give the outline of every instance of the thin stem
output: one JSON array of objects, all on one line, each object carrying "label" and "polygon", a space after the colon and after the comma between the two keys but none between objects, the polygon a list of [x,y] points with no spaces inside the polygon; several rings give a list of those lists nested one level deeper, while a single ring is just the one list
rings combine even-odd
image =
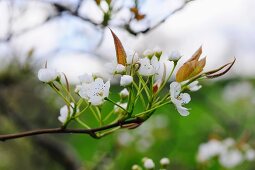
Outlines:
[{"label": "thin stem", "polygon": [[168,77],[167,78],[162,84],[159,89],[156,93],[155,96],[160,93],[160,92],[164,87],[167,82],[168,82],[172,75],[176,67],[177,63],[175,62],[174,61],[174,65]]},{"label": "thin stem", "polygon": [[101,109],[99,107],[95,107],[95,109],[96,109],[99,120],[100,126],[102,126],[103,125],[101,113]]},{"label": "thin stem", "polygon": [[91,129],[89,126],[77,117],[78,118],[75,118],[76,121],[83,126],[88,129]]},{"label": "thin stem", "polygon": [[100,120],[97,114],[97,112],[96,114],[92,107],[89,107],[94,116],[99,123],[100,121]]},{"label": "thin stem", "polygon": [[146,107],[145,101],[143,95],[141,94],[144,88],[144,85],[140,90],[140,86],[139,84],[139,88],[135,82],[134,83],[133,82],[134,86],[137,90],[138,91],[136,96],[137,96],[135,100],[135,105],[137,101],[139,98],[140,98],[144,107]]},{"label": "thin stem", "polygon": [[59,81],[60,86],[61,84],[62,90],[63,88],[68,95],[72,101],[73,102],[75,103],[75,101],[73,97],[70,92],[71,91],[68,91],[66,87]]},{"label": "thin stem", "polygon": [[87,110],[90,106],[90,104],[88,104],[82,111],[78,112],[79,113],[75,115],[75,118],[78,117]]},{"label": "thin stem", "polygon": [[120,105],[115,102],[109,98],[106,98],[104,99],[112,103],[120,108],[127,113],[128,113],[128,111]]},{"label": "thin stem", "polygon": [[167,104],[171,103],[171,101],[167,101],[169,102],[166,102],[155,107],[151,107],[153,108],[147,110],[143,112],[139,112],[141,113],[134,115],[136,116],[140,116],[149,112],[154,111],[154,110],[163,106]]},{"label": "thin stem", "polygon": [[112,115],[114,112],[114,110],[112,110],[112,111],[107,114],[107,115],[103,120],[104,122],[108,120]]},{"label": "thin stem", "polygon": [[145,87],[145,91],[148,99],[150,98],[150,91],[147,85],[148,79],[147,79],[146,83],[140,75],[138,75],[139,81],[141,81],[142,85]]},{"label": "thin stem", "polygon": [[71,105],[69,101],[62,95],[64,94],[61,94],[58,90],[57,88],[56,90],[56,87],[50,83],[49,86],[62,98],[69,107]]}]

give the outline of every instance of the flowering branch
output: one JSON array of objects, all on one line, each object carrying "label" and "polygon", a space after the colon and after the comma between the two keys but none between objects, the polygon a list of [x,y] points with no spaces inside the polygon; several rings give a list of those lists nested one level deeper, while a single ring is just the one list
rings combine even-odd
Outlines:
[{"label": "flowering branch", "polygon": [[[169,93],[162,95],[162,90],[171,79],[181,56],[178,52],[174,52],[169,56],[163,56],[162,50],[156,49],[144,52],[143,56],[139,57],[137,53],[127,55],[118,37],[111,31],[114,41],[116,52],[116,62],[110,63],[106,66],[112,78],[120,77],[120,86],[125,87],[119,94],[119,100],[116,102],[109,98],[110,88],[110,80],[104,82],[103,78],[97,75],[93,75],[85,74],[79,77],[81,83],[76,86],[75,93],[79,98],[78,102],[70,91],[69,83],[65,74],[61,74],[54,69],[45,67],[39,70],[38,75],[39,80],[47,84],[62,98],[66,105],[60,109],[60,114],[58,118],[62,125],[60,128],[44,129],[35,130],[14,134],[4,135],[0,135],[0,140],[5,141],[5,140],[42,134],[71,133],[78,133],[87,134],[95,138],[100,138],[113,132],[121,128],[133,129],[139,126],[154,114],[157,109],[172,103],[181,116],[187,116],[190,114],[189,109],[183,106],[190,102],[191,98],[187,91],[198,91],[201,87],[198,80],[202,79],[219,77],[228,72],[233,65],[235,61],[231,62],[211,71],[203,72],[206,62],[206,58],[200,59],[202,52],[202,46],[197,50],[188,61],[187,61],[178,69],[175,77],[175,81],[171,82],[169,88]],[[82,120],[83,113],[88,112],[89,109],[94,118],[98,123],[98,127],[91,127],[87,120]],[[103,115],[103,106],[107,100],[114,105],[111,111]],[[74,121],[85,128],[82,129],[74,129],[68,127],[69,123]],[[64,85],[61,81],[61,75],[66,80]]]}]

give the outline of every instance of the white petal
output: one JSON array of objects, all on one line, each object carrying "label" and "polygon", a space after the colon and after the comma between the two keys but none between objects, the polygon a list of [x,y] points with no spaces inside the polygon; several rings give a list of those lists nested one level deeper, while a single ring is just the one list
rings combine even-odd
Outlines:
[{"label": "white petal", "polygon": [[181,116],[188,116],[190,114],[187,108],[186,108],[182,106],[176,106],[177,111],[179,112]]},{"label": "white petal", "polygon": [[40,81],[48,83],[57,79],[57,77],[61,76],[60,75],[55,69],[47,68],[42,68],[44,69],[40,69],[38,73],[38,78]]},{"label": "white petal", "polygon": [[118,73],[123,73],[126,69],[124,65],[120,64],[119,63],[116,67],[115,71]]},{"label": "white petal", "polygon": [[187,93],[181,93],[179,96],[179,100],[183,103],[181,104],[186,104],[190,102],[191,100],[191,98],[189,94]]},{"label": "white petal", "polygon": [[181,57],[180,53],[178,51],[174,51],[170,54],[169,59],[171,61],[178,61]]},{"label": "white petal", "polygon": [[130,85],[133,81],[133,77],[129,75],[123,75],[122,77],[121,75],[120,84],[122,86],[126,86]]},{"label": "white petal", "polygon": [[94,96],[93,98],[90,98],[89,102],[91,102],[91,104],[95,106],[99,106],[99,105],[103,104],[104,100],[102,97],[98,96]]},{"label": "white petal", "polygon": [[175,97],[175,98],[179,95],[181,91],[181,87],[180,83],[176,82],[172,82],[170,85],[170,95]]},{"label": "white petal", "polygon": [[157,57],[155,56],[153,56],[151,60],[151,64],[154,68],[156,72],[159,68],[160,64]]},{"label": "white petal", "polygon": [[109,96],[110,82],[111,81],[108,81],[105,83],[104,92],[103,91],[104,95],[102,96],[107,97]]},{"label": "white petal", "polygon": [[202,86],[198,84],[200,82],[197,81],[195,81],[191,83],[188,85],[189,90],[192,91],[198,91]]},{"label": "white petal", "polygon": [[120,96],[124,98],[128,96],[129,95],[129,91],[125,88],[119,93],[120,95]]}]

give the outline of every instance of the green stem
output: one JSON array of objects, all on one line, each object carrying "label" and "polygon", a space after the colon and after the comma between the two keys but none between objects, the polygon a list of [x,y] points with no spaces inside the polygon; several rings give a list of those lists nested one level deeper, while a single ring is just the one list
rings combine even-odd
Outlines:
[{"label": "green stem", "polygon": [[56,87],[50,83],[49,82],[50,87],[64,100],[67,106],[71,106],[72,107],[70,103],[63,95],[64,94],[61,94],[58,90],[57,88],[56,90]]},{"label": "green stem", "polygon": [[129,113],[126,109],[121,106],[109,98],[106,98],[104,99],[112,103],[120,108],[127,113]]},{"label": "green stem", "polygon": [[142,77],[138,74],[139,82],[140,80],[142,84],[145,88],[143,89],[145,89],[145,93],[146,93],[148,100],[150,97],[150,91],[147,85],[148,80],[148,78],[146,82],[144,81]]},{"label": "green stem", "polygon": [[101,113],[101,108],[97,107],[95,107],[96,109],[99,120],[100,126],[102,126],[103,125]]},{"label": "green stem", "polygon": [[101,132],[99,135],[99,137],[102,137],[112,133],[117,130],[120,129],[120,125],[119,127],[116,127],[112,129],[110,129],[104,132]]},{"label": "green stem", "polygon": [[103,120],[104,122],[108,120],[112,115],[114,112],[114,110],[112,110],[112,111],[107,114],[107,115]]},{"label": "green stem", "polygon": [[97,114],[98,113],[95,113],[94,109],[91,107],[89,107],[94,116],[99,123],[100,121],[100,120]]},{"label": "green stem", "polygon": [[140,90],[140,86],[139,84],[139,88],[135,82],[134,83],[133,82],[134,86],[137,90],[138,91],[136,97],[134,104],[136,104],[137,100],[140,98],[145,109],[146,106],[144,98],[142,94],[141,94],[144,88],[144,85]]},{"label": "green stem", "polygon": [[167,101],[169,102],[166,102],[155,107],[151,107],[153,108],[147,110],[143,112],[139,112],[141,113],[134,115],[137,116],[135,117],[140,116],[149,112],[154,111],[154,110],[163,106],[167,104],[171,103],[171,101]]},{"label": "green stem", "polygon": [[174,65],[171,71],[171,72],[165,81],[163,81],[163,82],[159,89],[156,93],[155,96],[160,93],[160,92],[164,87],[167,82],[168,82],[172,75],[176,67],[177,63],[174,62]]},{"label": "green stem", "polygon": [[75,103],[75,101],[73,97],[70,92],[71,91],[68,91],[66,87],[59,81],[58,82],[61,86],[61,88],[65,90],[65,91],[72,101],[73,102]]},{"label": "green stem", "polygon": [[88,108],[89,106],[90,108],[90,104],[88,104],[84,109],[74,116],[76,117],[74,118],[78,117],[85,112]]},{"label": "green stem", "polygon": [[74,119],[81,125],[88,129],[90,129],[90,127],[85,123],[77,117],[77,118]]}]

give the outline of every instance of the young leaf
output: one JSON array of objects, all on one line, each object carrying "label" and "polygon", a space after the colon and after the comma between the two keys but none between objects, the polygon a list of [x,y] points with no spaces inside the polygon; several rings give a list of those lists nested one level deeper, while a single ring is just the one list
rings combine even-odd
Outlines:
[{"label": "young leaf", "polygon": [[204,59],[198,61],[198,60],[194,59],[196,60],[192,60],[188,62],[187,62],[182,66],[180,68],[177,72],[176,76],[176,80],[177,82],[181,82],[189,79],[196,76],[197,75],[202,72],[204,67],[205,67],[206,62],[206,58],[202,58]]},{"label": "young leaf", "polygon": [[193,60],[198,61],[202,53],[202,46],[200,46],[200,47],[192,56],[186,63],[191,61],[195,61]]},{"label": "young leaf", "polygon": [[[210,79],[215,78],[221,76],[228,72],[232,67],[236,60],[236,57],[233,61],[222,66],[217,69],[210,71],[209,71],[205,73],[203,74],[205,74],[207,78],[212,78]],[[225,67],[226,69],[223,71],[222,71]],[[220,72],[221,71],[223,72]]]},{"label": "young leaf", "polygon": [[109,30],[111,31],[114,41],[115,47],[117,60],[118,64],[121,64],[125,66],[126,64],[126,54],[121,42],[119,39],[111,29]]}]

